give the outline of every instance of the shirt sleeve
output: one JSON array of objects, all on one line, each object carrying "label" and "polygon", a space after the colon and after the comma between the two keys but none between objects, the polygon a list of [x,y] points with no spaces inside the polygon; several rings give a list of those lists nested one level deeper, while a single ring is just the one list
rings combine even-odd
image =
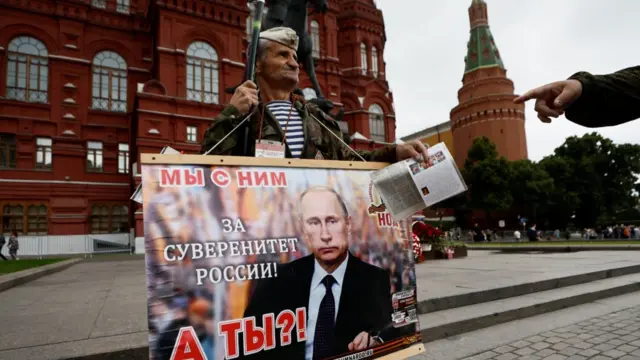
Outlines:
[{"label": "shirt sleeve", "polygon": [[583,86],[582,95],[566,109],[566,118],[574,123],[591,128],[613,126],[625,123],[640,118],[640,66],[635,66],[617,71],[611,74],[603,75],[594,75],[587,72],[579,72],[569,77],[581,82]]}]

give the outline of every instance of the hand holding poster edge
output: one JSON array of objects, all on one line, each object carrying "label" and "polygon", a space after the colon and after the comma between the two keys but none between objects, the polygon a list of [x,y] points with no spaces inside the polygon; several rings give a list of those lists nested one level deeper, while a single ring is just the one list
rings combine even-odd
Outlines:
[{"label": "hand holding poster edge", "polygon": [[[190,164],[213,165],[217,164],[225,167],[234,166],[252,166],[257,165],[261,167],[277,167],[331,169],[352,170],[370,170],[379,169],[389,165],[385,163],[372,163],[331,161],[280,159],[258,159],[261,161],[255,161],[255,158],[228,157],[189,155],[172,155],[142,154],[141,158],[143,164],[185,165]],[[243,341],[250,346],[247,353],[251,353],[254,347],[264,343],[265,350],[269,348],[268,338],[258,334],[264,334],[264,329],[260,329],[252,328],[254,336]],[[255,318],[253,320],[249,319],[233,319],[224,323],[235,324],[241,323],[244,329],[253,327]],[[420,351],[415,354],[424,351],[420,344],[416,344],[408,348],[401,349],[402,353],[409,351]],[[238,325],[229,325],[228,331],[232,330],[239,331]],[[391,354],[384,357],[384,359],[394,359],[400,357],[395,357]],[[185,331],[180,331],[185,338],[189,338]],[[271,317],[267,314],[266,318],[268,323]],[[189,346],[190,350],[195,348],[193,346]],[[194,172],[190,172],[189,175],[193,176]],[[260,351],[259,347],[255,352]]]}]

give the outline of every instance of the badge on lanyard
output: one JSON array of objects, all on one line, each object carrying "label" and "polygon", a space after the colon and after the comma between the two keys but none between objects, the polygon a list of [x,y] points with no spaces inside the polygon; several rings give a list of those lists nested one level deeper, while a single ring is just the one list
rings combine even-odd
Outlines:
[{"label": "badge on lanyard", "polygon": [[321,152],[319,151],[317,151],[315,157],[316,160],[324,160],[324,158]]},{"label": "badge on lanyard", "polygon": [[256,141],[255,150],[255,157],[274,158],[285,158],[285,145],[281,142],[261,139]]}]

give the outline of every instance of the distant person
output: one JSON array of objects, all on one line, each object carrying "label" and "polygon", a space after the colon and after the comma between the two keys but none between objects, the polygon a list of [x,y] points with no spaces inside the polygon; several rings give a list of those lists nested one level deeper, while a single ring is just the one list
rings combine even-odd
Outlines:
[{"label": "distant person", "polygon": [[4,246],[6,242],[4,234],[0,232],[0,256],[4,261],[8,260],[2,253],[2,249]]},{"label": "distant person", "polygon": [[538,232],[536,228],[536,224],[533,224],[527,231],[527,236],[530,242],[533,242],[538,241]]},{"label": "distant person", "polygon": [[613,126],[625,123],[640,118],[640,66],[635,66],[605,75],[593,75],[587,72],[579,72],[573,75],[568,79],[547,84],[529,91],[514,100],[515,103],[523,103],[531,99],[536,99],[535,109],[541,122],[550,123],[552,118],[556,118],[565,113],[567,119],[577,124],[591,128]]},{"label": "distant person", "polygon": [[8,245],[9,253],[13,260],[18,260],[17,253],[19,249],[19,243],[17,237],[17,232],[13,230],[12,234],[9,239]]}]

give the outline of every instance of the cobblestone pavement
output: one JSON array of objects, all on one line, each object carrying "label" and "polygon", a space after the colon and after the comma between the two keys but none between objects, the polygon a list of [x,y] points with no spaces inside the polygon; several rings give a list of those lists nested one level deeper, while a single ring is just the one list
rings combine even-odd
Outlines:
[{"label": "cobblestone pavement", "polygon": [[599,360],[616,359],[625,360],[640,359],[640,306],[605,315],[523,339],[464,359],[465,360],[485,360],[489,359],[502,360]]}]

